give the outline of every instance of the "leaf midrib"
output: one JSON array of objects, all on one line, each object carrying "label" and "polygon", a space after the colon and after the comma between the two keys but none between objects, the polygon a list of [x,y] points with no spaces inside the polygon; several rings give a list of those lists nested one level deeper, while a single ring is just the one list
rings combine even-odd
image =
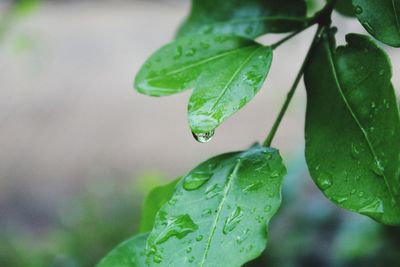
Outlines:
[{"label": "leaf midrib", "polygon": [[255,54],[264,47],[262,46],[261,46],[250,53],[246,58],[239,66],[232,75],[225,86],[224,87],[220,94],[218,96],[215,102],[211,108],[210,107],[209,113],[213,113],[212,112],[220,102],[223,96],[225,95],[233,81],[237,78],[237,76],[243,69],[247,64],[253,56]]},{"label": "leaf midrib", "polygon": [[225,203],[227,199],[228,194],[231,187],[232,182],[236,176],[239,168],[241,164],[241,160],[240,155],[231,171],[228,177],[228,180],[225,187],[224,194],[221,200],[217,210],[217,213],[214,220],[212,225],[211,225],[209,238],[207,240],[206,247],[204,252],[203,257],[199,266],[203,267],[207,258],[209,250],[210,250],[212,239],[214,235],[217,225],[218,222],[220,218],[221,212]]},{"label": "leaf midrib", "polygon": [[149,82],[149,81],[153,81],[182,72],[189,69],[196,67],[209,62],[212,61],[216,60],[225,56],[231,55],[241,51],[241,50],[249,48],[258,46],[258,44],[254,44],[246,46],[245,46],[227,51],[217,55],[204,59],[201,60],[191,64],[185,65],[184,67],[174,70],[162,75],[151,78],[149,78],[145,79]]},{"label": "leaf midrib", "polygon": [[[377,163],[378,159],[377,154],[368,136],[354,112],[346,98],[343,91],[342,86],[339,80],[337,68],[333,59],[333,52],[331,46],[325,40],[324,45],[324,47],[327,52],[328,56],[329,63],[332,70],[332,73],[337,87],[340,95],[352,117],[361,131],[367,143],[376,163]],[[387,188],[391,197],[395,202],[398,206],[400,206],[397,199],[392,191],[385,173],[385,171],[383,171],[383,177]]]}]

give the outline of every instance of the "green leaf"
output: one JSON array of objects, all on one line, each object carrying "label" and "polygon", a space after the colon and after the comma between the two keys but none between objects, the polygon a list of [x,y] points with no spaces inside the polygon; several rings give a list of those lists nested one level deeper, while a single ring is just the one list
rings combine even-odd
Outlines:
[{"label": "green leaf", "polygon": [[354,9],[357,17],[366,30],[373,36],[380,41],[388,45],[396,47],[400,47],[400,0],[353,0]]},{"label": "green leaf", "polygon": [[335,6],[335,10],[337,11],[341,14],[348,17],[353,17],[355,16],[354,9],[352,4],[352,0],[338,0]]},{"label": "green leaf", "polygon": [[281,189],[283,176],[287,173],[277,150],[256,145],[246,151],[220,155],[204,162],[194,169],[179,182],[173,198],[163,206],[157,215],[154,228],[149,236],[147,244],[148,266],[227,266],[231,267],[240,266],[246,262],[257,257],[265,248],[267,240],[267,224],[281,204]]},{"label": "green leaf", "polygon": [[172,196],[175,190],[176,185],[181,178],[179,178],[165,185],[154,188],[147,196],[144,202],[141,218],[140,227],[140,232],[148,232],[152,230],[155,218],[158,211]]},{"label": "green leaf", "polygon": [[228,1],[224,0],[192,0],[192,8],[189,16],[179,29],[177,36],[181,37],[189,35],[207,34],[211,33],[228,34],[241,36],[252,39],[266,33],[278,33],[289,32],[304,27],[307,21],[305,17],[306,13],[306,5],[304,0],[287,0],[278,2],[274,0],[232,0]]},{"label": "green leaf", "polygon": [[306,158],[311,175],[316,183],[326,196],[340,207],[366,215],[382,223],[394,225],[400,225],[400,125],[399,112],[393,87],[390,80],[392,75],[390,63],[386,54],[366,36],[354,34],[349,34],[346,38],[348,45],[335,49],[334,37],[325,36],[323,41],[318,46],[305,72],[305,80],[308,98],[305,135],[306,139]]},{"label": "green leaf", "polygon": [[150,58],[139,72],[135,80],[135,86],[140,93],[155,96],[171,95],[192,87],[196,87],[189,104],[190,125],[194,133],[206,133],[213,130],[222,123],[222,121],[248,103],[261,87],[268,73],[272,60],[272,49],[248,39],[233,36],[213,35],[201,35],[181,38],[162,48]]},{"label": "green leaf", "polygon": [[123,242],[115,248],[107,255],[100,261],[97,267],[142,267],[147,266],[145,262],[145,251],[146,241],[148,236],[148,232],[144,234],[141,234]]}]

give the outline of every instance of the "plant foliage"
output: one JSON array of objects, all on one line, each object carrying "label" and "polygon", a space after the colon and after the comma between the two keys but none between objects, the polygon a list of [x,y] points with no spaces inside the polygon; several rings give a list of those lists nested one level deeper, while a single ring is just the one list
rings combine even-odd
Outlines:
[{"label": "plant foliage", "polygon": [[[377,40],[392,47],[400,47],[400,0],[331,0],[311,17],[306,17],[307,8],[311,8],[312,2],[299,0],[282,1],[262,0],[236,0],[232,1],[214,0],[192,0],[192,8],[188,17],[180,27],[176,39],[153,54],[139,71],[134,84],[138,92],[152,96],[166,96],[194,88],[188,104],[189,125],[197,141],[208,142],[218,126],[249,102],[262,87],[270,69],[273,51],[296,35],[314,25],[318,25],[313,41],[285,102],[265,142],[241,152],[233,152],[214,157],[202,163],[182,178],[151,192],[144,205],[140,234],[121,244],[99,263],[99,267],[120,266],[240,266],[260,255],[267,245],[268,223],[281,204],[281,189],[286,170],[277,149],[269,147],[297,87],[304,76],[307,93],[307,105],[305,135],[306,141],[305,154],[311,177],[327,198],[340,207],[369,217],[383,224],[400,226],[400,117],[394,87],[391,82],[392,72],[390,60],[383,48],[370,37],[350,32],[346,37],[347,45],[337,47],[335,39],[336,28],[332,27],[332,14],[334,10],[350,18],[357,18],[369,34]],[[267,33],[289,33],[282,40],[270,45],[262,45],[253,39]]]}]

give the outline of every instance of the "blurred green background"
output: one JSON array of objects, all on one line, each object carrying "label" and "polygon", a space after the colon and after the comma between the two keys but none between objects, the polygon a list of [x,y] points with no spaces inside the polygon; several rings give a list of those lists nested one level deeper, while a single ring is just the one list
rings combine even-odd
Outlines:
[{"label": "blurred green background", "polygon": [[[202,146],[193,140],[186,121],[187,93],[161,99],[145,97],[135,93],[131,86],[135,72],[153,51],[173,38],[174,30],[189,10],[189,1],[180,0],[100,0],[72,1],[0,0],[0,267],[80,267],[93,266],[112,248],[135,233],[138,225],[143,197],[154,187],[187,172],[198,163],[217,153],[243,149],[257,140],[262,140],[273,121],[304,55],[313,31],[306,32],[278,50],[270,75],[262,91],[249,105],[218,129],[215,140]],[[278,133],[275,146],[279,147],[289,170],[285,182],[283,206],[270,227],[268,249],[262,257],[246,266],[299,267],[400,266],[400,228],[382,226],[367,218],[341,210],[326,200],[311,181],[304,161],[303,150],[303,135],[305,100],[305,91],[300,88]],[[356,21],[336,15],[339,42],[343,42],[346,31],[365,32]],[[400,89],[400,53],[394,49],[387,48],[393,60],[395,88]],[[274,35],[260,38],[261,42],[267,43],[281,37]]]}]

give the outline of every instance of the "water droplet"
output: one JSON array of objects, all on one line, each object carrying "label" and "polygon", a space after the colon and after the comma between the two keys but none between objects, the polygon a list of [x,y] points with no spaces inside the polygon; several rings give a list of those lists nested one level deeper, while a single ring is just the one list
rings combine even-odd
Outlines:
[{"label": "water droplet", "polygon": [[153,260],[155,263],[161,263],[162,261],[162,257],[159,255],[154,255]]},{"label": "water droplet", "polygon": [[260,75],[259,73],[252,71],[249,72],[244,75],[244,76],[243,80],[247,83],[252,86],[257,84],[263,81],[263,75]]},{"label": "water droplet", "polygon": [[222,188],[217,184],[215,184],[213,185],[208,187],[205,192],[206,196],[206,199],[211,199],[217,196],[222,192]]},{"label": "water droplet", "polygon": [[354,195],[356,193],[356,189],[352,189],[350,193],[352,195]]},{"label": "water droplet", "polygon": [[382,70],[379,70],[379,75],[382,76],[385,74],[385,70],[384,69],[380,69]]},{"label": "water droplet", "polygon": [[200,216],[205,217],[207,217],[211,215],[212,214],[212,210],[210,209],[205,209],[202,211],[202,215]]},{"label": "water droplet", "polygon": [[359,192],[358,196],[361,197],[362,197],[366,194],[362,191],[360,192]]},{"label": "water droplet", "polygon": [[266,212],[270,212],[272,208],[272,206],[271,205],[267,205],[264,207],[264,211]]},{"label": "water droplet", "polygon": [[213,129],[212,131],[204,133],[196,133],[192,132],[193,138],[194,136],[195,140],[201,143],[206,143],[210,141],[213,137],[215,133],[215,132]]},{"label": "water droplet", "polygon": [[200,45],[203,49],[208,49],[210,46],[210,44],[205,42],[201,42]]},{"label": "water droplet", "polygon": [[384,167],[383,167],[381,162],[379,160],[375,160],[373,164],[372,165],[371,169],[375,174],[379,176],[383,176],[384,174]]},{"label": "water droplet", "polygon": [[361,6],[357,5],[356,7],[355,5],[354,12],[358,15],[359,15],[363,13],[363,8]]},{"label": "water droplet", "polygon": [[244,192],[250,192],[259,190],[263,185],[264,184],[260,181],[259,181],[252,183],[244,188],[243,191]]},{"label": "water droplet", "polygon": [[373,100],[373,102],[371,102],[371,108],[374,109],[376,108],[376,104]]},{"label": "water droplet", "polygon": [[272,178],[276,178],[280,176],[280,172],[276,170],[272,171],[272,172],[270,176]]},{"label": "water droplet", "polygon": [[243,243],[248,237],[250,233],[250,229],[245,229],[242,234],[236,237],[236,242],[239,244]]},{"label": "water droplet", "polygon": [[360,151],[357,146],[353,143],[351,145],[351,155],[353,159],[358,159],[360,155]]},{"label": "water droplet", "polygon": [[213,26],[209,25],[206,25],[203,29],[203,33],[206,34],[208,34],[212,32],[213,30]]},{"label": "water droplet", "polygon": [[191,253],[192,251],[192,247],[188,247],[186,250],[186,253]]},{"label": "water droplet", "polygon": [[165,225],[165,229],[162,230],[155,240],[155,244],[160,244],[166,242],[170,238],[174,236],[181,240],[184,237],[188,234],[193,232],[197,230],[198,226],[192,221],[191,217],[187,214],[176,216],[168,217],[165,212],[161,212],[160,216],[162,225]]},{"label": "water droplet", "polygon": [[196,53],[196,49],[192,48],[190,49],[186,52],[186,56],[194,56]]},{"label": "water droplet", "polygon": [[188,259],[188,260],[190,263],[194,262],[195,258],[195,256],[194,258],[193,256]]},{"label": "water droplet", "polygon": [[203,239],[203,235],[198,235],[200,236],[197,236],[195,240],[199,242],[200,241]]},{"label": "water droplet", "polygon": [[199,188],[203,185],[208,181],[210,180],[211,176],[211,174],[206,172],[194,172],[185,177],[183,186],[184,188],[185,189],[189,191],[191,190],[195,190]]},{"label": "water droplet", "polygon": [[243,215],[242,209],[239,207],[238,207],[226,218],[225,223],[223,229],[223,233],[226,234],[227,234],[234,230],[240,222]]},{"label": "water droplet", "polygon": [[176,46],[174,57],[172,58],[176,59],[179,59],[182,55],[182,48],[183,47],[179,46],[177,48]]},{"label": "water droplet", "polygon": [[325,190],[331,187],[332,185],[332,177],[329,173],[323,172],[318,176],[317,181],[318,185],[320,186],[322,190]]},{"label": "water droplet", "polygon": [[376,216],[380,217],[384,212],[384,206],[382,200],[378,199],[375,199],[375,200],[371,202],[362,208],[359,212],[366,215],[372,216]]}]

